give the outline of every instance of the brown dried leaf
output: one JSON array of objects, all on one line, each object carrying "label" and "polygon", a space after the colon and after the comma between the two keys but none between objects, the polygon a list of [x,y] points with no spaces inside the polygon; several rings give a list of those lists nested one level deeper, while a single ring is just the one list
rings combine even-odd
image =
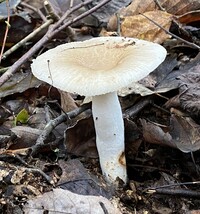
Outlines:
[{"label": "brown dried leaf", "polygon": [[11,129],[12,132],[18,137],[12,145],[10,145],[9,149],[12,150],[24,148],[26,148],[30,147],[34,145],[37,139],[42,132],[42,130],[37,129],[29,127],[23,126],[16,126]]},{"label": "brown dried leaf", "polygon": [[[169,35],[167,34],[160,28],[150,21],[145,17],[141,15],[136,15],[132,16],[124,17],[124,20],[122,21],[121,28],[121,32],[122,36],[129,37],[133,37],[150,41],[158,43],[163,43],[168,37],[169,39]],[[158,24],[164,28],[168,30],[171,24],[171,19],[172,15],[162,11],[152,11],[144,13],[147,17],[154,21]]]},{"label": "brown dried leaf", "polygon": [[66,135],[65,142],[67,149],[68,152],[72,154],[74,154],[80,156],[90,157],[94,158],[98,157],[95,140],[95,132],[93,123],[93,119],[91,117],[89,118],[78,121],[76,125],[73,127],[67,130],[66,131]]},{"label": "brown dried leaf", "polygon": [[199,136],[200,130],[200,125],[196,124],[190,117],[183,117],[178,115],[172,114],[171,117],[170,123],[171,128],[170,133],[172,137],[174,143],[177,147],[179,149],[184,152],[191,152],[196,151],[200,149],[200,134]]},{"label": "brown dried leaf", "polygon": [[[6,83],[1,86],[0,91],[0,98],[2,98],[15,93],[21,93],[30,88],[38,87],[41,83],[41,81],[37,79],[30,73],[17,73],[11,77]],[[3,36],[1,36],[1,31],[4,32],[6,31],[1,30],[0,33],[0,38],[2,37],[3,39]],[[0,27],[1,29],[1,25]],[[12,35],[11,37],[13,37]],[[0,42],[1,44],[1,40]]]},{"label": "brown dried leaf", "polygon": [[3,153],[2,154],[4,154],[4,153],[7,154],[15,154],[23,156],[29,155],[28,154],[30,150],[29,148],[24,148],[22,149],[8,150],[7,150]]},{"label": "brown dried leaf", "polygon": [[191,23],[192,22],[196,22],[200,21],[200,10],[196,11],[192,11],[176,17],[178,18],[178,19],[180,23],[185,24]]},{"label": "brown dried leaf", "polygon": [[158,9],[158,6],[157,8],[154,0],[142,0],[144,1],[138,0],[134,0],[127,8],[123,9],[121,13],[120,14],[124,16],[129,16],[136,15],[140,13],[142,13],[150,11],[155,11],[153,10]]},{"label": "brown dried leaf", "polygon": [[146,141],[153,144],[165,145],[168,146],[173,147],[177,148],[176,147],[173,143],[171,135],[169,133],[169,129],[167,128],[164,129],[161,125],[160,127],[159,125],[152,122],[147,122],[146,120],[142,119],[140,121],[142,125],[143,131],[143,136],[145,140]]},{"label": "brown dried leaf", "polygon": [[132,156],[136,154],[137,154],[139,148],[142,142],[141,134],[137,126],[133,121],[128,119],[124,119],[125,129],[125,135],[126,151],[128,156]]},{"label": "brown dried leaf", "polygon": [[179,15],[186,13],[190,11],[196,10],[200,8],[200,5],[199,0],[172,0],[174,1],[170,0],[160,0],[160,2],[162,6],[167,12],[172,14]]},{"label": "brown dried leaf", "polygon": [[59,166],[60,166],[62,170],[62,174],[60,179],[56,186],[58,186],[63,189],[66,189],[74,193],[84,195],[100,195],[104,197],[109,198],[111,197],[111,191],[106,191],[105,186],[104,184],[104,186],[99,182],[97,178],[93,178],[84,167],[82,163],[77,159],[72,159],[67,161],[59,161]]},{"label": "brown dried leaf", "polygon": [[[136,16],[139,14],[148,14],[148,12],[155,12],[155,15],[149,17],[159,24],[160,24],[159,20],[162,20],[163,24],[163,26],[161,23],[161,26],[168,30],[170,25],[171,25],[171,21],[170,17],[166,17],[164,14],[164,10],[167,14],[176,15],[182,15],[186,13],[200,9],[200,7],[199,0],[158,0],[159,4],[154,0],[134,0],[128,7],[121,9],[118,13],[119,17],[123,20],[124,18],[126,21],[125,27],[122,26],[122,28],[129,28],[126,30],[121,30],[123,31],[121,32],[126,31],[126,33],[121,33],[125,36],[128,36],[146,39],[150,41],[155,41],[152,39],[148,39],[148,37],[143,35],[147,30],[141,30],[145,32],[141,32],[137,29],[141,29],[139,27],[143,28],[144,22],[146,26],[144,17],[142,18]],[[112,15],[108,23],[107,27],[109,31],[117,31],[118,25],[118,20],[116,15]],[[150,30],[154,31],[154,24],[152,24],[148,30],[151,31]],[[195,14],[194,17],[199,20],[198,15],[199,14]],[[138,22],[138,26],[137,24],[129,24],[133,22]],[[165,22],[162,18],[166,19]],[[158,15],[157,17],[156,15],[156,11]],[[131,31],[135,31],[132,34]],[[164,40],[164,38],[159,40]],[[159,16],[159,12],[161,12],[160,14]],[[159,34],[156,36],[160,36]],[[136,31],[135,29],[136,26]],[[151,35],[150,38],[152,37]]]},{"label": "brown dried leaf", "polygon": [[199,9],[200,7],[199,0],[161,0],[157,1],[160,3],[161,8],[159,8],[159,6],[156,2],[155,0],[142,0],[144,1],[138,0],[134,0],[127,8],[123,10],[122,15],[127,16],[133,15],[146,12],[148,11],[152,11],[157,10],[162,8],[167,12],[171,14],[175,14],[175,15],[187,13],[187,12]]},{"label": "brown dried leaf", "polygon": [[77,108],[77,106],[75,102],[70,93],[59,90],[61,98],[61,106],[64,111],[67,112],[71,111]]},{"label": "brown dried leaf", "polygon": [[179,91],[179,95],[180,105],[184,110],[188,112],[188,114],[194,117],[199,117],[200,115],[200,74],[199,76],[200,63],[196,64],[198,65],[192,67],[187,73],[183,74],[177,78],[180,81],[179,86],[180,84]]},{"label": "brown dried leaf", "polygon": [[170,120],[170,126],[165,128],[154,123],[150,122],[146,122],[145,120],[141,120],[141,122],[143,129],[143,136],[145,140],[146,141],[150,143],[156,144],[165,145],[176,148],[186,153],[196,151],[200,149],[200,135],[199,137],[200,129],[200,125],[196,124],[190,117],[186,117],[173,114],[172,113]]}]

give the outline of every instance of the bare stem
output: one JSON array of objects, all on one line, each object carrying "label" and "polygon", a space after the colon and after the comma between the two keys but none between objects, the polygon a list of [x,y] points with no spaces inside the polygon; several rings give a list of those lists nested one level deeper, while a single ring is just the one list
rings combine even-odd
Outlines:
[{"label": "bare stem", "polygon": [[10,9],[9,0],[6,0],[7,14],[6,29],[4,37],[1,51],[0,56],[0,64],[2,59],[2,58],[5,46],[8,33],[10,26],[9,22],[10,24]]}]

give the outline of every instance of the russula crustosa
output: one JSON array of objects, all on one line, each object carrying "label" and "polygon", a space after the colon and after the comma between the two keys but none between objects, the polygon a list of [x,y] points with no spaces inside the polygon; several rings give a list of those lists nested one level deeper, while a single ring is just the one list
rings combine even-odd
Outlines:
[{"label": "russula crustosa", "polygon": [[155,69],[158,65],[162,63],[166,56],[166,50],[161,45],[146,41],[131,38],[117,37],[99,37],[81,42],[74,42],[60,45],[42,54],[35,59],[31,66],[33,74],[39,79],[52,85],[57,88],[67,92],[76,93],[86,96],[92,96],[92,111],[96,134],[96,144],[99,156],[102,172],[106,179],[110,183],[114,183],[118,177],[126,183],[127,179],[126,161],[124,151],[124,126],[121,108],[116,91],[134,82],[139,81]]}]

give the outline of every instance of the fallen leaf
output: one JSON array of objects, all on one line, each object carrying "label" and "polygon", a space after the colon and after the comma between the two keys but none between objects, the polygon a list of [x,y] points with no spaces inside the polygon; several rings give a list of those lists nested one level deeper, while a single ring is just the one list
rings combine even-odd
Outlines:
[{"label": "fallen leaf", "polygon": [[166,146],[168,146],[176,148],[176,145],[173,143],[172,138],[172,137],[169,132],[169,127],[167,127],[163,128],[163,126],[158,124],[156,124],[152,122],[147,122],[146,120],[142,119],[140,119],[140,121],[142,125],[143,133],[143,137],[145,140],[145,141],[150,143],[155,144]]},{"label": "fallen leaf", "polygon": [[186,13],[179,16],[176,16],[176,17],[180,23],[185,24],[185,25],[193,22],[197,22],[200,21],[200,10],[196,10],[198,11],[191,11]]},{"label": "fallen leaf", "polygon": [[[160,71],[157,73],[156,78],[158,78],[158,83],[155,89],[156,92],[159,93],[163,93],[169,91],[173,89],[178,89],[181,84],[180,77],[181,76],[184,74],[190,76],[189,72],[197,72],[198,74],[200,65],[199,62],[200,58],[200,54],[198,54],[192,61],[183,66],[178,69],[175,68],[176,64],[177,66],[177,61],[178,60],[174,59],[171,61],[164,61],[165,66],[163,70],[162,68],[162,73],[160,73]],[[153,71],[152,74],[154,73]]]},{"label": "fallen leaf", "polygon": [[59,90],[61,98],[61,105],[62,111],[63,109],[66,113],[67,112],[71,111],[77,108],[78,107],[75,102],[75,101],[72,97],[70,93]]},{"label": "fallen leaf", "polygon": [[200,63],[199,63],[187,72],[188,73],[183,74],[176,79],[179,81],[179,94],[180,106],[191,116],[198,118],[200,115],[200,74],[199,76]]},{"label": "fallen leaf", "polygon": [[78,121],[77,124],[70,128],[66,130],[65,135],[64,143],[65,143],[68,153],[70,153],[79,156],[89,157],[94,158],[98,157],[97,151],[96,148],[95,135],[95,131],[92,117],[90,117]]},{"label": "fallen leaf", "polygon": [[170,134],[172,137],[173,141],[177,148],[186,153],[196,151],[200,149],[200,134],[199,136],[200,130],[200,125],[196,124],[190,117],[185,117],[173,114],[171,115],[170,124]]},{"label": "fallen leaf", "polygon": [[128,16],[146,12],[149,11],[159,10],[162,9],[166,11],[168,13],[176,15],[187,13],[187,12],[197,10],[200,8],[199,0],[158,0],[159,4],[157,4],[155,0],[142,0],[144,1],[138,0],[134,0],[128,7],[121,11],[123,16]]},{"label": "fallen leaf", "polygon": [[[199,0],[173,0],[175,1],[169,0],[159,0],[158,2],[154,0],[135,0],[128,6],[118,11],[117,15],[111,16],[108,22],[107,27],[108,31],[117,31],[119,26],[119,18],[121,21],[121,33],[123,36],[136,37],[140,39],[143,39],[156,42],[161,43],[170,37],[162,30],[156,26],[140,14],[144,14],[145,15],[167,30],[168,30],[171,25],[171,19],[175,14],[179,17],[176,18],[182,18],[178,16],[178,15],[182,15],[189,12],[197,10],[200,8]],[[198,15],[194,16],[197,17]]]},{"label": "fallen leaf", "polygon": [[[145,17],[142,15],[133,15],[135,16],[130,16],[124,17],[122,22],[121,25],[121,35],[127,37],[132,37],[146,40],[158,43],[162,43],[168,38],[170,38],[170,36],[164,32],[161,28],[157,26]],[[146,12],[143,14],[167,30],[170,28],[172,15],[168,13],[161,11],[148,11],[150,12]]]},{"label": "fallen leaf", "polygon": [[15,118],[14,125],[15,123],[15,127],[19,121],[21,123],[23,124],[26,124],[28,120],[29,115],[27,110],[23,108],[17,115]]},{"label": "fallen leaf", "polygon": [[111,198],[112,194],[111,191],[106,190],[106,185],[101,183],[100,182],[97,178],[90,175],[81,162],[77,159],[71,159],[66,162],[61,160],[60,162],[59,160],[59,166],[60,166],[62,170],[62,174],[58,183],[57,182],[57,187],[59,187],[66,190],[66,189],[74,193],[80,194],[83,195],[93,195],[100,196],[100,195],[107,198]]},{"label": "fallen leaf", "polygon": [[[131,0],[112,0],[96,11],[91,15],[94,16],[99,20],[99,23],[107,23],[110,16],[114,14],[120,9],[125,7],[131,3],[133,1]],[[89,7],[97,5],[100,1],[101,0],[95,0],[94,2],[93,0]]]},{"label": "fallen leaf", "polygon": [[141,96],[145,96],[150,95],[155,93],[155,92],[147,88],[141,84],[137,82],[135,82],[131,84],[126,87],[123,88],[118,91],[118,95],[124,97],[130,94],[136,93],[134,94],[140,94]]},{"label": "fallen leaf", "polygon": [[13,127],[11,130],[17,137],[18,138],[14,140],[13,145],[12,143],[9,147],[9,150],[13,150],[17,149],[28,148],[34,145],[35,144],[37,139],[42,132],[42,130],[37,129],[29,127],[23,126],[15,126],[17,127]]},{"label": "fallen leaf", "polygon": [[5,81],[7,82],[3,84],[0,89],[0,98],[2,98],[15,93],[19,93],[23,92],[28,89],[31,88],[38,87],[42,82],[35,78],[32,74],[28,73],[22,73],[18,72],[9,79],[9,81]]},{"label": "fallen leaf", "polygon": [[128,119],[124,119],[125,129],[125,145],[127,156],[132,156],[137,154],[138,152],[138,150],[142,142],[141,132],[140,132],[138,127],[137,126],[133,121]]},{"label": "fallen leaf", "polygon": [[199,0],[168,0],[160,0],[160,2],[162,6],[167,12],[172,14],[179,15],[186,13],[190,11],[192,11],[200,9],[200,7]]},{"label": "fallen leaf", "polygon": [[200,135],[199,137],[200,129],[200,125],[196,124],[190,117],[181,116],[173,114],[172,114],[170,118],[170,125],[166,127],[160,126],[159,125],[152,122],[147,122],[146,120],[142,119],[140,120],[143,128],[143,136],[145,140],[146,141],[150,143],[169,146],[175,148],[177,148],[183,152],[187,153],[196,151],[200,149]]},{"label": "fallen leaf", "polygon": [[45,193],[31,200],[28,200],[26,204],[24,205],[23,210],[25,214],[40,214],[46,212],[50,214],[63,213],[84,214],[88,213],[95,214],[105,214],[105,209],[107,214],[119,214],[121,213],[118,209],[113,206],[109,200],[101,196],[85,196],[73,193],[67,190],[58,189],[54,189],[52,190],[54,191]]}]

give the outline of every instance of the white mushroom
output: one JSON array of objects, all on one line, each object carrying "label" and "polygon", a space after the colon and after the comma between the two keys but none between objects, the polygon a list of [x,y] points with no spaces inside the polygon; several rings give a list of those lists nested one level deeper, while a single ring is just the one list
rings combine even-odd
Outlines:
[{"label": "white mushroom", "polygon": [[92,96],[92,110],[96,133],[96,143],[100,161],[102,172],[108,182],[113,184],[118,177],[126,183],[127,179],[126,163],[124,151],[124,127],[121,108],[117,95],[117,91],[131,83],[138,81],[146,76],[156,68],[166,57],[166,51],[161,45],[137,39],[120,37],[98,37],[86,41],[69,43],[61,45],[44,53],[35,59],[31,66],[33,74],[39,79],[44,81],[64,91],[71,92],[75,92],[81,95],[88,96]]}]

